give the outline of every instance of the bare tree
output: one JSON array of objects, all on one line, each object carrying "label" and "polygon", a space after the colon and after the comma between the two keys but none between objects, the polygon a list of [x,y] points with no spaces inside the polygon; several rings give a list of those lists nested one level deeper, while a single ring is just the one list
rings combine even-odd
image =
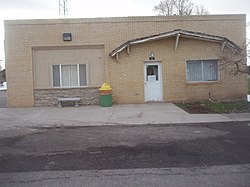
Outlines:
[{"label": "bare tree", "polygon": [[164,1],[160,1],[159,5],[155,6],[154,6],[153,10],[158,12],[159,15],[173,15],[174,9],[174,0],[166,0]]},{"label": "bare tree", "polygon": [[[219,66],[220,70],[224,70],[225,72],[231,74],[229,75],[235,76],[241,73],[247,74],[250,75],[250,66],[247,65],[247,59],[250,59],[250,51],[244,50],[239,51],[241,52],[235,52],[229,49],[225,50],[220,54],[219,60],[220,60]],[[243,49],[247,49],[245,46]]]},{"label": "bare tree", "polygon": [[201,6],[195,5],[189,0],[162,0],[164,1],[159,1],[161,2],[152,9],[157,12],[158,12],[159,15],[196,15],[194,14],[199,15],[208,14],[208,12],[209,11],[205,10],[204,6]]},{"label": "bare tree", "polygon": [[192,2],[189,1],[191,0],[175,0],[175,6],[177,15],[191,15],[193,12],[194,6]]},{"label": "bare tree", "polygon": [[203,5],[198,6],[198,4],[195,8],[195,14],[198,15],[208,15],[209,13],[204,7]]}]

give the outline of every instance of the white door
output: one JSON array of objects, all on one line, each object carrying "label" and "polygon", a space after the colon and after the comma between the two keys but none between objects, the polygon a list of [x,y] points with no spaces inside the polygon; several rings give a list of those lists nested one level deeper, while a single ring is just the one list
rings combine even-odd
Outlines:
[{"label": "white door", "polygon": [[162,84],[162,68],[161,63],[156,62],[152,63],[149,63],[145,62],[144,67],[144,96],[145,102],[156,101],[163,101]]}]

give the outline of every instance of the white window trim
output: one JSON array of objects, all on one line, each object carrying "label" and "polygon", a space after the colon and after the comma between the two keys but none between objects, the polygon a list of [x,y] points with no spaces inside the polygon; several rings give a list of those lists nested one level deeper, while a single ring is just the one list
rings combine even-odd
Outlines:
[{"label": "white window trim", "polygon": [[218,74],[218,80],[212,81],[202,81],[204,80],[200,81],[189,81],[188,78],[188,69],[187,67],[188,61],[201,61],[202,63],[202,80],[204,76],[203,73],[204,75],[203,68],[203,61],[214,60],[218,61],[217,62],[218,67],[219,65],[219,59],[204,59],[200,60],[192,59],[193,60],[189,59],[185,61],[186,69],[186,82],[190,84],[201,83],[216,83],[220,81],[220,72],[221,71],[217,70]]},{"label": "white window trim", "polygon": [[[80,75],[79,68],[79,64],[77,64],[77,73],[78,83],[78,87],[80,87]],[[85,64],[85,66],[86,66],[86,65]]]},{"label": "white window trim", "polygon": [[[57,88],[75,88],[88,87],[89,82],[88,81],[88,64],[82,64],[86,66],[86,86],[80,86],[80,67],[79,69],[80,64],[54,64],[50,67],[52,67],[52,76],[51,74],[52,80],[52,87],[56,89]],[[78,85],[79,86],[62,86],[62,66],[66,66],[69,65],[71,66],[76,65],[77,67]],[[60,81],[60,86],[53,86],[53,66],[55,65],[59,65]]]},{"label": "white window trim", "polygon": [[61,63],[59,66],[59,70],[60,76],[59,74],[60,80],[60,87],[62,87],[62,75],[61,77],[62,73]]}]

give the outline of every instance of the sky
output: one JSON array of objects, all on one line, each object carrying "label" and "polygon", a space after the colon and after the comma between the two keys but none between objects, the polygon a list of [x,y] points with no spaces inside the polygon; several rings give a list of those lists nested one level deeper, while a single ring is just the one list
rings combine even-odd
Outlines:
[{"label": "sky", "polygon": [[[134,16],[153,16],[158,14],[153,11],[153,7],[158,4],[159,4],[160,0],[68,0],[68,18],[101,17],[111,17]],[[59,18],[59,0],[0,0],[0,65],[5,68],[4,61],[4,31],[3,20],[16,19],[34,19],[55,18]],[[250,22],[250,0],[190,0],[194,3],[198,5],[203,5],[209,12],[209,14],[247,14],[247,22]],[[248,32],[247,36],[250,40],[250,24],[247,28]]]}]

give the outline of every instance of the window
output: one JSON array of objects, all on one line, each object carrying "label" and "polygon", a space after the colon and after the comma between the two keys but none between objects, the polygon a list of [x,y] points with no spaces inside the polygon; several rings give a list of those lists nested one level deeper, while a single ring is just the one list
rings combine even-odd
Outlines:
[{"label": "window", "polygon": [[72,87],[85,86],[87,85],[86,72],[86,64],[78,64],[74,65],[53,65],[53,87]]},{"label": "window", "polygon": [[213,81],[217,81],[218,79],[218,60],[188,60],[187,63],[187,78],[188,82],[202,82]]},{"label": "window", "polygon": [[151,82],[152,81],[158,81],[158,65],[148,65],[146,66],[147,70],[147,81]]}]

